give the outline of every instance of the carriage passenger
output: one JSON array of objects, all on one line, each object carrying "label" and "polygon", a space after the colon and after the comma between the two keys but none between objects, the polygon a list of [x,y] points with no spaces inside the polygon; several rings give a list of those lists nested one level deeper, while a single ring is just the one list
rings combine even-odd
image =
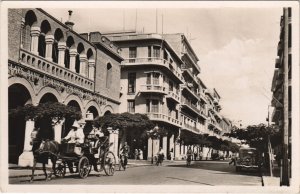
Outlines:
[{"label": "carriage passenger", "polygon": [[[75,120],[72,126],[70,131],[69,132],[66,137],[63,138],[63,140],[68,142],[69,143],[81,144],[84,143],[84,135],[83,130],[80,126],[76,120]],[[77,146],[75,146],[74,151],[77,155],[81,155],[81,147]]]}]

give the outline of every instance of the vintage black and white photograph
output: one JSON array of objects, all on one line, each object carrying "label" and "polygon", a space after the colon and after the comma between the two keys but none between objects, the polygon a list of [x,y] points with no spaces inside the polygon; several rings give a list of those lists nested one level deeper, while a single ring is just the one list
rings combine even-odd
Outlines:
[{"label": "vintage black and white photograph", "polygon": [[[79,187],[85,192],[102,192],[88,188],[106,188],[106,192],[123,192],[115,189],[124,186],[140,188],[135,192],[175,192],[174,188],[179,188],[178,192],[189,192],[189,188],[193,188],[193,192],[203,192],[200,188],[223,188],[218,192],[229,192],[236,186],[254,191],[277,187],[276,192],[299,188],[298,175],[299,131],[299,4],[295,2],[257,2],[246,6],[245,2],[220,2],[216,4],[209,2],[158,2],[128,2],[76,2],[52,3],[32,5],[6,3],[1,14],[6,32],[1,34],[3,42],[1,52],[8,52],[1,57],[4,81],[0,88],[8,96],[1,99],[1,109],[6,114],[1,131],[1,150],[8,154],[0,165],[6,172],[7,185],[4,190],[26,186],[26,191],[50,192],[44,188],[50,188],[57,192],[58,187],[74,188]],[[148,186],[157,186],[156,190],[147,190]],[[173,189],[159,190],[168,186]]]}]

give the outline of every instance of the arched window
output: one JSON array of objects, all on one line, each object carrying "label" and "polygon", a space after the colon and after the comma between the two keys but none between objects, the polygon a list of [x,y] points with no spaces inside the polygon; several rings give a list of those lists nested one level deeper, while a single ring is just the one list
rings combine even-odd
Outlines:
[{"label": "arched window", "polygon": [[63,34],[62,32],[59,28],[55,30],[54,37],[54,41],[52,51],[52,56],[53,62],[58,63],[58,58],[59,54],[58,45],[59,42],[63,41]]},{"label": "arched window", "polygon": [[66,46],[65,57],[65,61],[64,63],[66,68],[70,69],[70,49],[74,47],[75,43],[73,38],[70,36],[67,38]]},{"label": "arched window", "polygon": [[112,79],[112,66],[109,62],[107,65],[106,80],[106,88],[110,88]]},{"label": "arched window", "polygon": [[30,50],[31,42],[31,28],[33,25],[33,24],[37,22],[37,19],[35,13],[31,10],[30,10],[26,13],[25,17],[25,21],[24,25],[22,29],[22,40],[21,44],[22,44],[24,49],[29,50]]},{"label": "arched window", "polygon": [[38,50],[39,56],[45,57],[46,51],[46,47],[45,36],[49,33],[51,32],[51,27],[48,21],[46,20],[44,20],[41,24],[41,32],[39,36]]},{"label": "arched window", "polygon": [[84,52],[84,47],[82,43],[79,43],[77,47],[77,51],[78,55],[76,56],[76,60],[75,67],[76,73],[80,73],[80,59],[79,55]]},{"label": "arched window", "polygon": [[87,53],[87,57],[89,65],[87,69],[86,67],[86,76],[87,74],[89,78],[92,79],[94,78],[94,63],[93,64],[90,62],[94,62],[94,56],[92,49],[88,49]]}]

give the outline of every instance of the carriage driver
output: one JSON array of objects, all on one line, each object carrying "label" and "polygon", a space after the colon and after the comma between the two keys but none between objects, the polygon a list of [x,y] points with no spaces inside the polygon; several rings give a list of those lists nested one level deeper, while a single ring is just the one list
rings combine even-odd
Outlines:
[{"label": "carriage driver", "polygon": [[[83,130],[80,126],[76,120],[75,120],[72,126],[71,125],[71,129],[67,135],[67,136],[63,138],[63,140],[69,143],[81,144],[84,143],[84,135]],[[81,155],[81,147],[75,146],[74,151],[77,155]]]}]

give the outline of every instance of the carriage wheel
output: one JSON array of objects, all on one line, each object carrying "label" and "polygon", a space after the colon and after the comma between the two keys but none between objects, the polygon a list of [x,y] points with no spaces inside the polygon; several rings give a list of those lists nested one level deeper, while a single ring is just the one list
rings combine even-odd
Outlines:
[{"label": "carriage wheel", "polygon": [[78,171],[80,178],[86,178],[88,176],[90,169],[89,161],[87,157],[83,156],[84,157],[80,158],[78,166]]},{"label": "carriage wheel", "polygon": [[111,176],[113,175],[115,170],[116,161],[115,154],[114,156],[113,152],[109,151],[105,153],[103,160],[103,167],[106,174],[106,175]]},{"label": "carriage wheel", "polygon": [[58,177],[62,177],[63,178],[65,176],[66,172],[66,166],[64,162],[59,164],[58,165],[55,169],[55,175]]}]

